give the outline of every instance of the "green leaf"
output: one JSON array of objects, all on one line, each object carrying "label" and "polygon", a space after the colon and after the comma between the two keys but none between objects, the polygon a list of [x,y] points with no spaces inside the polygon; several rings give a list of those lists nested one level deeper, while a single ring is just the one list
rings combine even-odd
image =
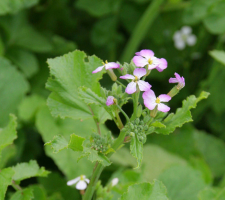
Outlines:
[{"label": "green leaf", "polygon": [[11,168],[6,168],[2,170],[0,170],[0,184],[1,182],[0,187],[0,199],[3,200],[5,199],[5,194],[8,186],[12,184],[12,177],[14,174],[15,173],[13,169]]},{"label": "green leaf", "polygon": [[186,166],[172,166],[168,169],[166,169],[162,174],[161,173],[157,179],[163,182],[164,185],[166,186],[169,199],[178,200],[197,200],[197,196],[200,190],[201,191],[204,187],[205,189],[206,185],[203,179],[201,172],[197,171],[190,167]]},{"label": "green leaf", "polygon": [[62,135],[58,135],[54,136],[53,140],[52,140],[49,142],[45,143],[45,145],[50,145],[53,150],[54,153],[57,153],[64,149],[68,149],[69,148],[75,151],[83,151],[83,143],[85,139],[85,138],[78,136],[74,134],[71,134],[69,144],[67,141]]},{"label": "green leaf", "polygon": [[11,159],[14,158],[17,152],[16,146],[13,144],[11,145],[10,145],[6,147],[1,151],[0,158],[0,169],[4,168]]},{"label": "green leaf", "polygon": [[1,79],[0,84],[0,97],[1,95],[0,101],[0,105],[2,105],[0,108],[0,126],[5,126],[7,123],[9,119],[9,117],[8,117],[10,113],[15,113],[16,110],[19,104],[27,91],[28,91],[29,87],[28,83],[24,78],[23,76],[7,59],[0,57],[0,72],[1,70],[0,79]]},{"label": "green leaf", "polygon": [[216,60],[224,65],[225,65],[225,52],[221,50],[213,50],[208,53]]},{"label": "green leaf", "polygon": [[38,68],[38,61],[35,55],[30,52],[20,48],[14,48],[16,47],[9,49],[6,56],[7,57],[17,66],[18,66],[20,70],[24,73],[24,75],[28,78],[32,77],[36,72],[37,74]]},{"label": "green leaf", "polygon": [[158,180],[154,180],[152,184],[148,183],[142,183],[136,184],[129,186],[128,191],[121,196],[120,200],[130,200],[134,199],[149,200],[169,200],[167,197],[166,187],[159,181]]},{"label": "green leaf", "polygon": [[34,198],[33,191],[31,188],[25,188],[27,189],[19,190],[15,193],[14,193],[10,199],[11,200],[32,200]]},{"label": "green leaf", "polygon": [[131,139],[130,147],[130,151],[131,155],[137,159],[137,167],[135,168],[139,168],[141,164],[143,156],[143,143],[138,140],[137,135],[136,133]]},{"label": "green leaf", "polygon": [[83,154],[77,159],[80,160],[82,158],[87,157],[92,163],[97,162],[101,163],[103,166],[107,166],[111,165],[111,163],[108,157],[107,157],[103,154],[93,149],[86,147],[84,147],[84,149]]},{"label": "green leaf", "polygon": [[172,132],[178,127],[180,127],[185,123],[193,121],[192,118],[190,110],[193,108],[196,108],[198,102],[202,100],[202,99],[206,99],[209,95],[209,93],[203,91],[197,99],[194,95],[189,96],[186,100],[183,101],[182,108],[178,108],[175,114],[173,113],[169,114],[162,122],[166,127],[167,128],[156,128],[154,132],[159,133],[167,135]]},{"label": "green leaf", "polygon": [[[50,74],[51,76],[48,80],[46,87],[52,92],[48,99],[48,105],[50,109],[53,116],[59,116],[63,118],[67,117],[75,119],[82,119],[82,120],[94,117],[96,115],[98,119],[98,113],[102,112],[103,108],[99,108],[98,106],[88,106],[79,98],[78,89],[81,85],[89,88],[98,95],[100,95],[100,85],[98,81],[102,78],[103,71],[95,74],[91,74],[93,70],[102,65],[101,60],[95,56],[87,57],[85,53],[81,51],[76,50],[63,56],[52,59],[48,59],[48,63],[50,68]],[[107,117],[103,117],[99,122],[104,123]]]},{"label": "green leaf", "polygon": [[23,9],[32,7],[32,6],[36,5],[39,1],[40,0],[25,0],[21,1],[13,0],[1,0],[0,3],[0,15],[8,14],[13,13],[13,14]]},{"label": "green leaf", "polygon": [[13,175],[13,180],[18,181],[20,181],[29,178],[33,177],[40,176],[46,177],[50,172],[44,169],[46,168],[42,167],[40,169],[36,161],[32,160],[28,163],[20,163],[13,167],[12,168],[15,172],[14,177]]},{"label": "green leaf", "polygon": [[16,117],[14,115],[10,115],[10,120],[8,124],[4,129],[0,130],[0,155],[2,150],[2,149],[9,145],[13,143],[13,142],[17,137],[16,127],[17,127]]},{"label": "green leaf", "polygon": [[151,123],[151,127],[152,126],[160,128],[166,128],[166,126],[162,123],[158,121],[154,121],[156,122]]},{"label": "green leaf", "polygon": [[201,191],[200,192],[198,196],[198,200],[225,200],[225,188],[219,189],[221,188],[214,188],[208,187],[210,188],[207,188]]},{"label": "green leaf", "polygon": [[34,197],[33,200],[47,200],[47,195],[45,190],[43,186],[41,185],[31,185],[33,186],[29,186],[29,190],[30,188],[33,192]]}]

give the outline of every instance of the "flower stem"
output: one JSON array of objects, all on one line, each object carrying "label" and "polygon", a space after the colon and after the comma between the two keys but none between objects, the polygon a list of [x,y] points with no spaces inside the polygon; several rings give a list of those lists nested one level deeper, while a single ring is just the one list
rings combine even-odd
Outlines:
[{"label": "flower stem", "polygon": [[122,62],[126,62],[130,60],[133,54],[137,49],[147,33],[150,27],[159,13],[160,11],[160,9],[159,9],[164,0],[153,0],[146,10],[136,26],[134,30],[132,35],[127,44],[120,60]]},{"label": "flower stem", "polygon": [[133,110],[133,116],[132,114],[131,120],[133,120],[138,117],[137,116],[138,103],[140,91],[138,91],[134,93],[133,96],[133,108],[134,112]]},{"label": "flower stem", "polygon": [[127,87],[122,83],[120,81],[116,80],[116,82],[125,88]]},{"label": "flower stem", "polygon": [[124,126],[120,118],[118,111],[116,109],[115,113],[116,117],[116,121],[119,129],[122,129]]},{"label": "flower stem", "polygon": [[129,117],[127,115],[118,104],[117,106],[118,108],[122,113],[125,117],[128,123],[130,121]]}]

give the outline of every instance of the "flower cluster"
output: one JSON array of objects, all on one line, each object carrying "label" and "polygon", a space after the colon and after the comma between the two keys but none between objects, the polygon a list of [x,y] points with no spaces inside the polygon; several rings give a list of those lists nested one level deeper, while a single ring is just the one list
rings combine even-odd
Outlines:
[{"label": "flower cluster", "polygon": [[[162,58],[157,58],[152,50],[145,49],[138,52],[136,52],[132,60],[137,68],[133,70],[133,75],[127,74],[119,77],[122,79],[126,79],[130,80],[124,91],[128,94],[132,94],[140,91],[144,92],[142,96],[143,100],[144,100],[144,104],[148,109],[152,111],[151,116],[155,117],[157,111],[166,112],[170,111],[170,107],[161,102],[169,102],[173,96],[175,96],[185,85],[185,81],[184,77],[182,77],[177,73],[175,73],[175,78],[170,78],[168,83],[178,83],[168,94],[162,94],[157,97],[154,92],[151,88],[152,87],[148,82],[144,81],[146,76],[148,76],[151,70],[155,69],[161,72],[167,68],[167,63],[166,59]],[[108,69],[112,70],[112,68],[120,68],[119,64],[113,62],[107,63],[99,67],[92,72],[95,73],[101,71],[105,67],[106,71]],[[112,96],[108,96],[106,103],[107,107],[113,104],[117,104],[117,100]],[[190,29],[188,32],[187,27],[181,30],[186,33],[190,33]]]}]

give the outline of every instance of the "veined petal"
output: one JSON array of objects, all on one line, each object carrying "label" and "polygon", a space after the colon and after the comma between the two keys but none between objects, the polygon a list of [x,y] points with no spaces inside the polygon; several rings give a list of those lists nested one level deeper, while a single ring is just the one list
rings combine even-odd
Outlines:
[{"label": "veined petal", "polygon": [[115,68],[119,68],[121,66],[117,63],[113,62],[110,62],[106,64],[105,65],[106,70],[109,69]]},{"label": "veined petal", "polygon": [[143,67],[148,64],[148,60],[147,59],[142,57],[143,56],[134,56],[133,59],[134,64],[138,67]]},{"label": "veined petal", "polygon": [[122,79],[135,79],[135,77],[133,75],[127,74],[119,77]]},{"label": "veined petal", "polygon": [[68,187],[69,186],[72,185],[76,183],[80,180],[80,177],[78,177],[76,178],[71,180],[67,182]]},{"label": "veined petal", "polygon": [[181,32],[186,35],[188,35],[192,32],[192,28],[189,26],[184,26],[181,28]]},{"label": "veined petal", "polygon": [[139,79],[145,75],[146,73],[146,69],[144,68],[136,68],[133,73],[133,74],[139,78]]},{"label": "veined petal", "polygon": [[155,68],[160,72],[161,72],[165,69],[167,68],[167,63],[166,59],[162,58],[161,59],[157,59],[159,60],[159,65]]},{"label": "veined petal", "polygon": [[130,82],[127,86],[125,90],[125,92],[129,94],[133,94],[136,90],[136,85],[138,85],[134,82]]},{"label": "veined petal", "polygon": [[87,188],[87,184],[84,180],[80,180],[76,185],[76,189],[81,190],[83,190]]},{"label": "veined petal", "polygon": [[165,94],[161,94],[160,96],[159,94],[160,102],[167,102],[171,100],[171,97],[170,96]]},{"label": "veined petal", "polygon": [[92,72],[92,73],[96,73],[101,71],[104,67],[105,66],[101,66],[99,67]]},{"label": "veined petal", "polygon": [[162,112],[168,112],[170,109],[171,108],[166,105],[161,103],[159,103],[158,106],[158,110]]},{"label": "veined petal", "polygon": [[90,180],[86,178],[85,179],[86,183],[88,183],[89,185],[90,181]]},{"label": "veined petal", "polygon": [[151,87],[151,85],[149,83],[142,80],[140,80],[137,82],[140,90],[142,91],[146,91],[150,89]]},{"label": "veined petal", "polygon": [[106,103],[107,106],[109,106],[113,104],[114,104],[114,97],[112,96],[108,96]]},{"label": "veined petal", "polygon": [[197,40],[196,36],[192,34],[193,35],[189,35],[186,40],[186,43],[190,46],[192,46],[196,44],[196,40]]},{"label": "veined petal", "polygon": [[150,58],[154,56],[154,52],[151,50],[146,49],[142,50],[139,52],[134,53],[138,56],[140,56],[144,57],[148,60]]},{"label": "veined petal", "polygon": [[175,78],[170,78],[169,81],[169,83],[177,83],[179,81]]}]

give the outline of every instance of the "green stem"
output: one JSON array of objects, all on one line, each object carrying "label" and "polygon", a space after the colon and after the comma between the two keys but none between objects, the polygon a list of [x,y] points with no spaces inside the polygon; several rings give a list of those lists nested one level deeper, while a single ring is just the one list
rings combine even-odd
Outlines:
[{"label": "green stem", "polygon": [[118,108],[122,113],[125,117],[128,123],[130,121],[129,117],[127,115],[118,104],[117,106]]},{"label": "green stem", "polygon": [[133,116],[132,114],[131,120],[133,120],[137,118],[137,111],[138,107],[139,93],[141,92],[138,91],[134,93],[133,96],[133,108],[134,112],[133,110]]},{"label": "green stem", "polygon": [[141,42],[142,42],[154,20],[156,18],[160,11],[160,9],[159,9],[164,0],[153,0],[146,10],[136,26],[127,44],[120,60],[122,62],[126,62],[130,60],[132,56],[139,46]]},{"label": "green stem", "polygon": [[118,124],[118,128],[121,129],[124,127],[119,115],[118,111],[116,110],[115,112],[117,124]]},{"label": "green stem", "polygon": [[125,88],[127,87],[122,83],[120,81],[116,80],[116,82]]},{"label": "green stem", "polygon": [[172,11],[185,9],[186,7],[190,6],[190,2],[180,2],[178,3],[169,3],[164,5],[161,9],[162,12],[170,12]]}]

